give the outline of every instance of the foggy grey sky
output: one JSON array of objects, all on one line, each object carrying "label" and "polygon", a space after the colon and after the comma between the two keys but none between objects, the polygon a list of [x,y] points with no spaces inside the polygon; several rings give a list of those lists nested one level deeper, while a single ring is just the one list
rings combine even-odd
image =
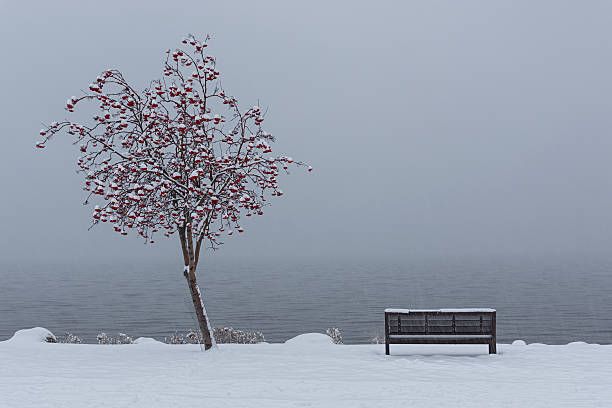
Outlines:
[{"label": "foggy grey sky", "polygon": [[82,177],[74,172],[78,152],[68,139],[57,138],[42,152],[34,148],[40,124],[69,117],[63,108],[67,98],[80,92],[105,68],[116,68],[141,89],[152,79],[160,77],[165,49],[177,47],[184,34],[213,35],[209,53],[217,57],[223,84],[245,107],[257,103],[268,108],[267,129],[279,138],[275,150],[306,161],[315,168],[312,174],[298,170],[280,180],[284,198],[275,200],[265,215],[245,223],[246,233],[229,241],[213,256],[228,257],[239,255],[269,258],[279,256],[407,256],[426,253],[470,253],[608,251],[612,244],[612,23],[612,1],[409,1],[387,2],[275,1],[221,2],[143,1],[67,2],[54,0],[33,2],[0,1],[0,44],[2,48],[0,115],[1,158],[0,163],[0,259],[15,260],[24,257],[37,260],[111,257],[130,259],[175,259],[180,264],[178,238],[160,239],[154,247],[132,237],[121,237],[105,224],[88,231],[92,207],[83,207]]}]

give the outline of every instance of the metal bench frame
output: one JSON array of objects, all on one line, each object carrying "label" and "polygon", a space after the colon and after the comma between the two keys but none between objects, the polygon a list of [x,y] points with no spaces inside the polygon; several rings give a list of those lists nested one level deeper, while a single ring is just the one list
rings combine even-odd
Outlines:
[{"label": "metal bench frame", "polygon": [[[489,354],[496,354],[496,311],[492,309],[449,309],[429,310],[385,309],[385,355],[390,355],[390,344],[489,344]],[[409,316],[413,318],[423,318],[424,325],[420,326],[415,326],[418,330],[403,331],[401,327],[401,316]],[[461,330],[458,334],[456,328],[456,320],[460,321],[463,316],[472,318],[468,322],[480,323],[471,326],[462,327],[462,329],[474,329],[469,331]],[[430,330],[428,323],[431,317],[433,322],[440,318],[447,320],[437,320],[446,323],[450,321],[452,325],[437,326],[445,330]],[[397,324],[390,328],[390,317],[397,316]],[[415,324],[413,319],[410,324]]]}]

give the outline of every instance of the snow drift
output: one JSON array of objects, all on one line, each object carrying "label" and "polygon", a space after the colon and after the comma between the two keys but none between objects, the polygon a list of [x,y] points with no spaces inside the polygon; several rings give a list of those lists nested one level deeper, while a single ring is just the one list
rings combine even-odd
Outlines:
[{"label": "snow drift", "polygon": [[57,340],[55,336],[52,332],[47,329],[40,327],[34,327],[36,328],[18,330],[10,339],[5,342],[0,342],[0,343],[21,344],[41,343],[50,342],[56,342]]}]

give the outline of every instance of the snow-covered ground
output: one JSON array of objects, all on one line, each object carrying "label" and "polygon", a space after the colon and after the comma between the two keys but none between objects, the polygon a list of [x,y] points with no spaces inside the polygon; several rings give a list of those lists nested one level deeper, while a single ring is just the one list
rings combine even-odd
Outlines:
[{"label": "snow-covered ground", "polygon": [[168,345],[142,338],[134,345],[89,345],[55,344],[40,342],[48,331],[38,328],[18,332],[12,339],[0,343],[0,407],[114,407],[437,407],[612,407],[612,345],[596,345],[577,343],[560,346],[533,344],[498,344],[498,355],[487,355],[487,345],[447,346],[391,345],[392,356],[384,356],[384,345],[334,345],[327,336],[312,334],[299,336],[283,344],[223,345],[210,352],[201,352],[198,345]]}]

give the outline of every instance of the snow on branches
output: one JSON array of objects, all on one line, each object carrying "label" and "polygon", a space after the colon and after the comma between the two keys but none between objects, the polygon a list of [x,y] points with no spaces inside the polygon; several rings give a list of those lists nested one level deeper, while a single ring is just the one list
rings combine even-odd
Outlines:
[{"label": "snow on branches", "polygon": [[240,110],[236,99],[221,88],[215,59],[204,52],[208,44],[190,36],[182,41],[187,49],[168,50],[162,79],[151,82],[149,88],[140,93],[130,86],[119,70],[108,70],[101,73],[82,96],[69,98],[65,108],[72,113],[81,102],[94,102],[98,108],[90,123],[81,124],[70,121],[54,122],[40,132],[42,139],[36,146],[42,148],[57,133],[66,132],[74,138],[82,153],[77,163],[78,170],[85,175],[85,189],[88,193],[86,204],[93,195],[101,198],[103,203],[95,206],[92,216],[94,225],[101,222],[113,224],[115,231],[124,235],[133,229],[148,242],[153,242],[156,232],[168,236],[180,229],[190,231],[198,243],[206,239],[214,249],[225,237],[245,230],[239,223],[241,216],[263,215],[267,195],[283,196],[278,184],[279,171],[288,171],[288,165],[303,165],[289,157],[272,155],[273,136],[262,128],[264,114],[258,106]]}]

